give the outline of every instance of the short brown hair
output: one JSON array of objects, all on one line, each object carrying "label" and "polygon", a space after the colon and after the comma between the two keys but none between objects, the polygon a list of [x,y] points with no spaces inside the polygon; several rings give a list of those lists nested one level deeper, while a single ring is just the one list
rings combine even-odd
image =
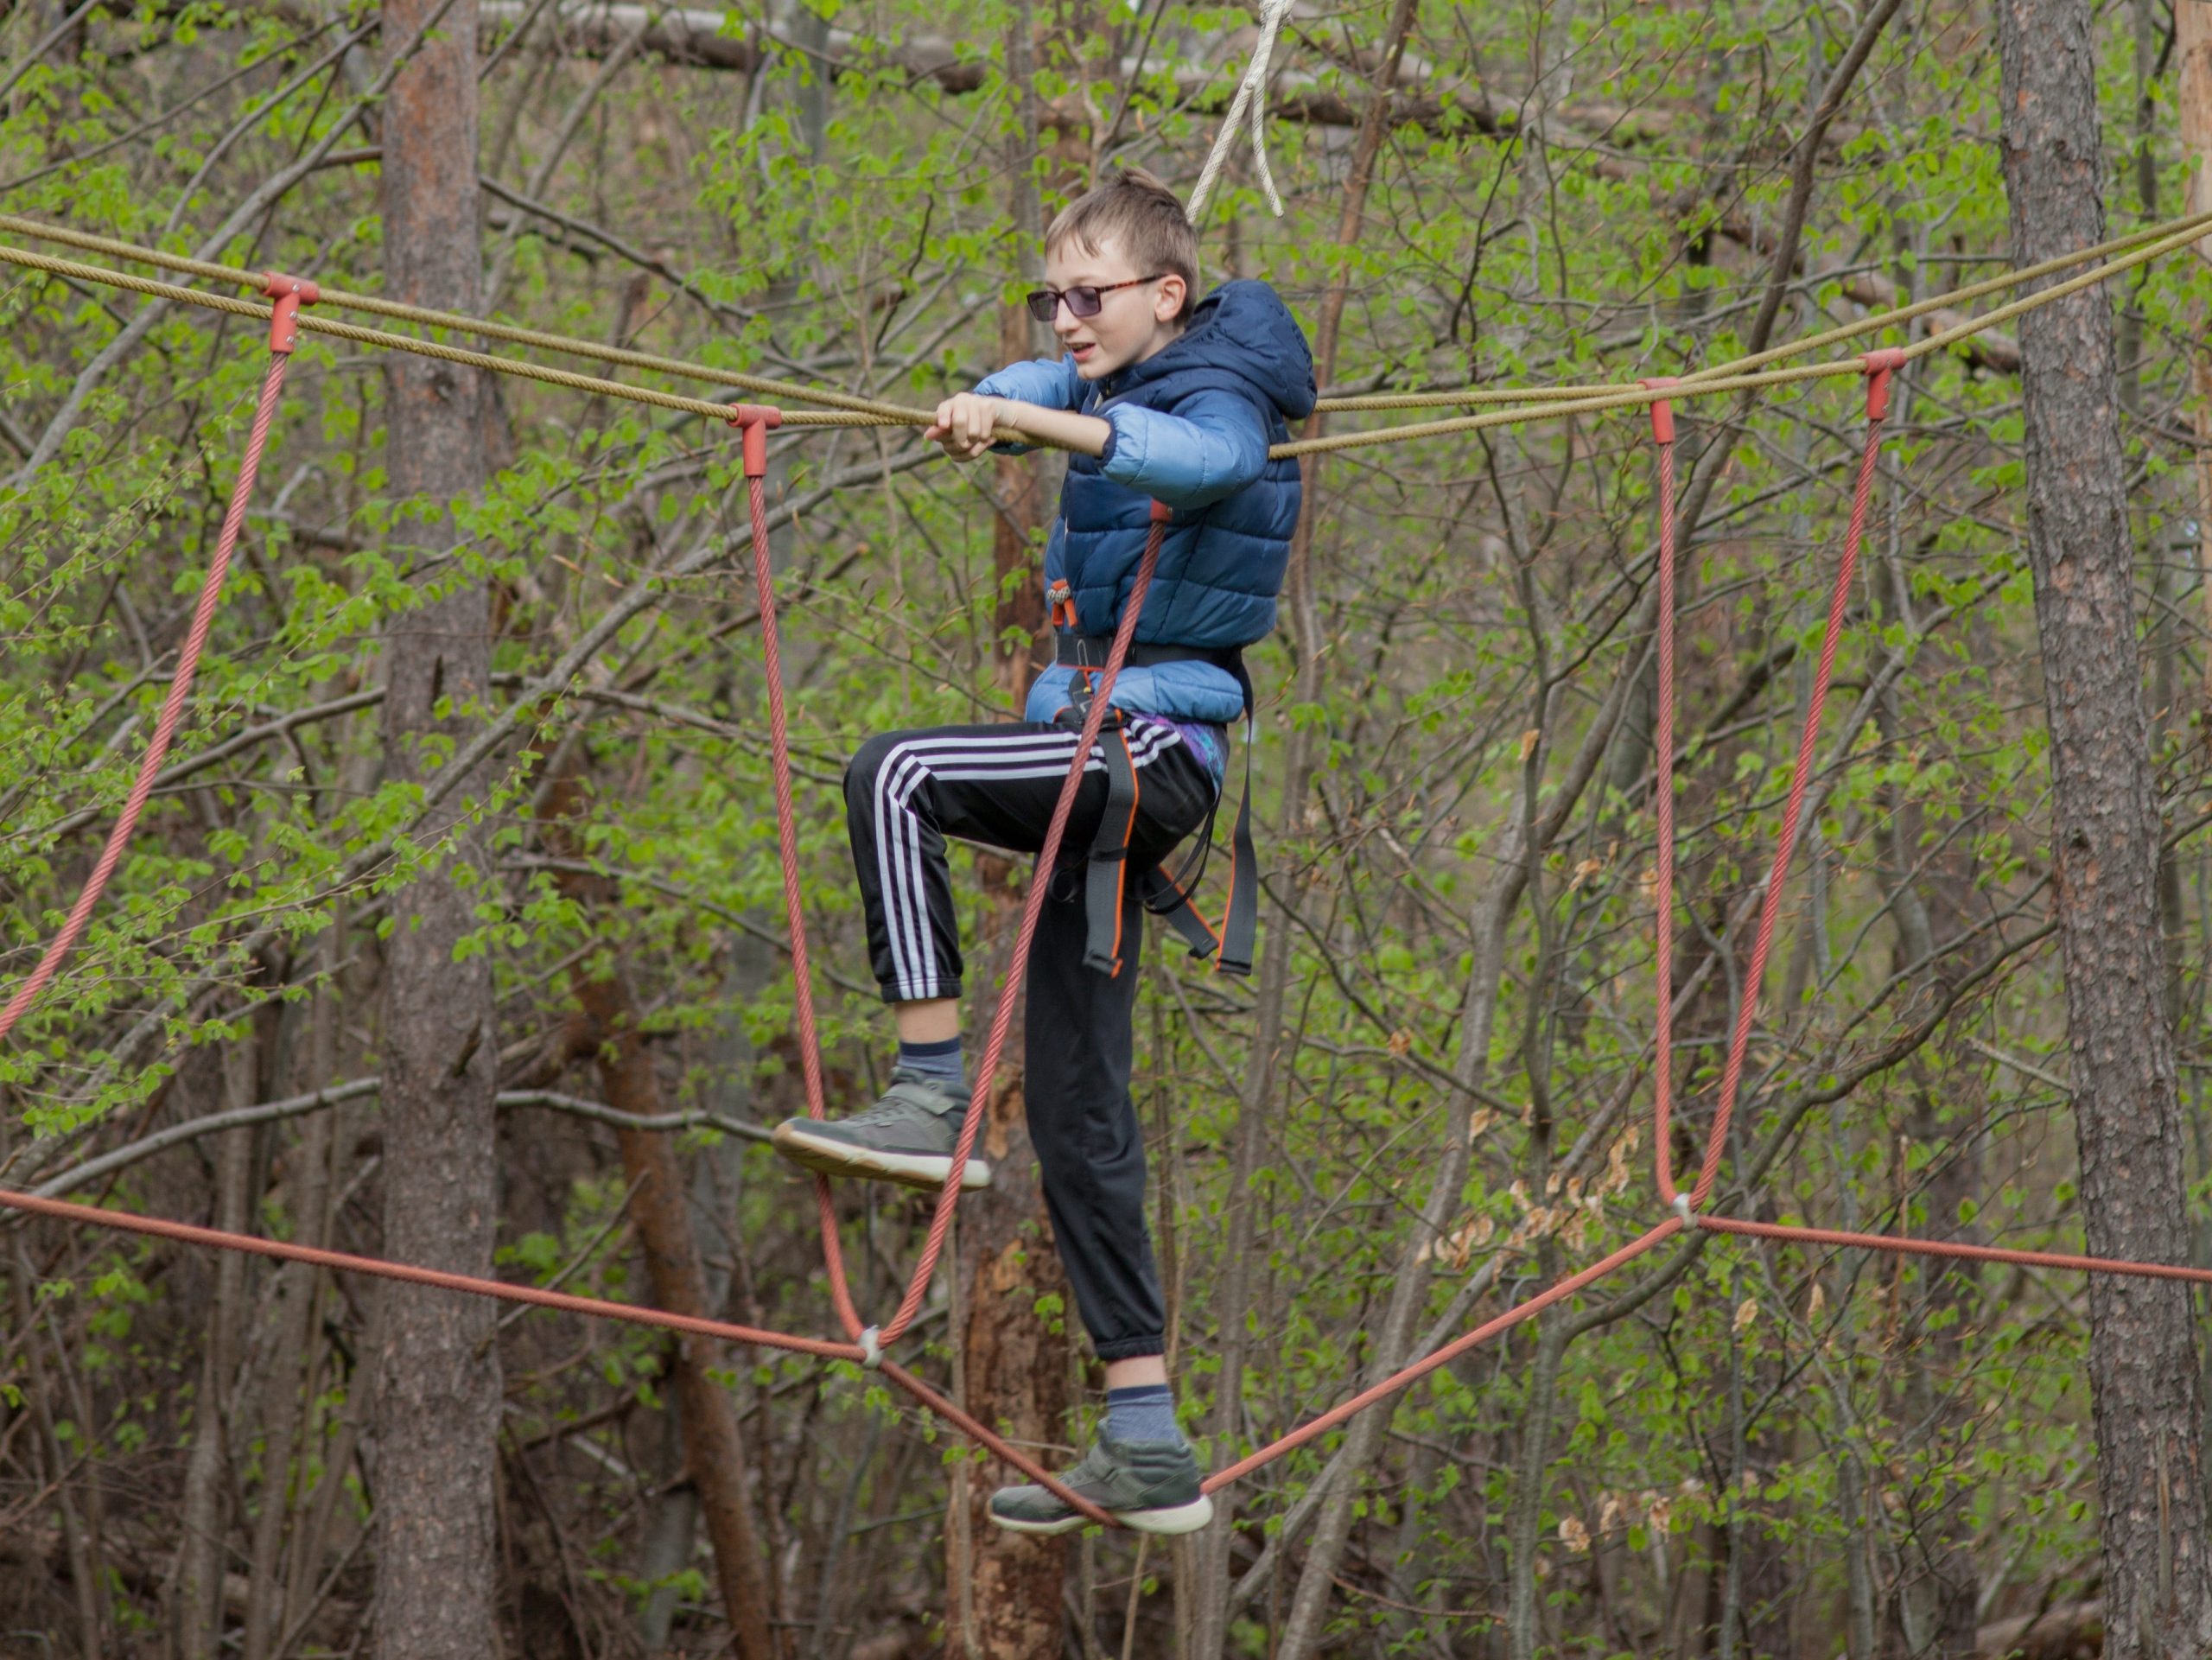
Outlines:
[{"label": "short brown hair", "polygon": [[1145,273],[1177,274],[1184,279],[1186,295],[1176,321],[1186,321],[1196,304],[1198,283],[1198,238],[1179,200],[1160,180],[1144,169],[1109,167],[1101,182],[1064,208],[1046,230],[1044,245],[1047,253],[1071,239],[1094,254],[1109,239]]}]

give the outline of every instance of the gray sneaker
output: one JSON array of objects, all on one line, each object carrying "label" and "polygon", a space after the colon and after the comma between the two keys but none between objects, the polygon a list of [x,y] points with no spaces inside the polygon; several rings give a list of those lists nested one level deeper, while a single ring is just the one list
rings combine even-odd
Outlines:
[{"label": "gray sneaker", "polygon": [[[883,1180],[933,1191],[944,1186],[968,1105],[934,1080],[894,1067],[891,1086],[872,1108],[839,1121],[789,1118],[772,1131],[772,1144],[788,1159],[823,1174]],[[969,1156],[963,1175],[962,1186],[970,1191],[989,1186],[991,1168],[982,1158]]]},{"label": "gray sneaker", "polygon": [[[1082,1460],[1059,1477],[1064,1485],[1103,1509],[1132,1530],[1163,1535],[1185,1534],[1204,1527],[1212,1516],[1211,1499],[1202,1491],[1194,1452],[1178,1441],[1114,1441],[1103,1434]],[[1089,1524],[1085,1517],[1041,1485],[1024,1485],[998,1489],[989,1502],[990,1518],[1001,1527],[1021,1532],[1054,1535]]]}]

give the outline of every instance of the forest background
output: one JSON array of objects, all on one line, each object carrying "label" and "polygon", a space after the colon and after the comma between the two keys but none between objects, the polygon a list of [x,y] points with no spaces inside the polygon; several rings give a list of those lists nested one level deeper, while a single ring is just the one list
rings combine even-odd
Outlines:
[{"label": "forest background", "polygon": [[[46,1224],[0,1228],[0,1654],[1873,1656],[2092,1653],[2104,1637],[2087,1296],[2079,1282],[1698,1237],[1229,1491],[1220,1523],[1175,1544],[1008,1539],[976,1508],[1002,1475],[852,1366],[652,1335]],[[14,1185],[802,1332],[830,1331],[810,1188],[759,1144],[799,1103],[734,434],[603,398],[308,340],[301,348],[190,719],[84,947],[1,1062],[0,1162]],[[1648,1227],[1657,505],[1635,410],[1323,458],[1309,487],[1281,630],[1257,652],[1262,965],[1250,982],[1211,976],[1155,939],[1139,1020],[1140,1101],[1183,1413],[1215,1466]],[[510,0],[238,6],[20,0],[0,19],[0,211],[641,348],[925,405],[1046,343],[1015,305],[1046,219],[1110,160],[1194,181],[1255,39],[1236,8],[987,0],[724,11]],[[1209,277],[1260,277],[1313,335],[1325,391],[1617,381],[1681,372],[2003,268],[2012,245],[2000,165],[1998,33],[1980,0],[1717,4],[1331,0],[1292,9],[1270,85],[1276,218],[1241,146],[1200,226]],[[2053,945],[2052,771],[2028,554],[2020,340],[2003,331],[1918,360],[1902,377],[1797,873],[1717,1203],[1738,1215],[2079,1249],[2076,1157],[2060,957]],[[16,272],[0,289],[0,703],[7,973],[20,977],[74,894],[139,756],[215,537],[264,360],[256,326]],[[783,434],[771,446],[774,543],[833,1111],[882,1082],[888,1034],[867,974],[836,786],[844,756],[891,727],[992,717],[1017,707],[1040,625],[1053,457],[944,464],[910,431]],[[1847,507],[1861,398],[1850,381],[1684,406],[1680,943],[1676,1073],[1697,1135],[1740,988]],[[2211,949],[2204,260],[2182,254],[2109,287],[2151,760],[2162,825],[2156,994],[2174,1036],[2194,1262],[2212,1266],[2204,970]],[[1018,1075],[992,1103],[999,1186],[963,1206],[917,1368],[1020,1441],[1058,1456],[1096,1407],[1025,1151]],[[2114,232],[2181,213],[2212,141],[2212,7],[2133,0],[2083,12]],[[877,1311],[902,1282],[925,1218],[891,1190],[839,1195],[856,1297]],[[971,957],[1001,957],[1025,873],[962,855]],[[474,736],[490,756],[440,810],[423,783]]]}]

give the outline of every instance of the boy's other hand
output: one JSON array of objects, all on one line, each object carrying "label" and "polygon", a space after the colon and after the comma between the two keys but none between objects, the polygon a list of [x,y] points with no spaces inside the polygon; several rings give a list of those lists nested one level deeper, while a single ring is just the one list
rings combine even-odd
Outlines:
[{"label": "boy's other hand", "polygon": [[925,439],[938,442],[953,459],[970,461],[987,453],[992,443],[994,429],[1000,423],[1005,399],[964,392],[942,401],[936,409],[933,423],[924,433]]}]

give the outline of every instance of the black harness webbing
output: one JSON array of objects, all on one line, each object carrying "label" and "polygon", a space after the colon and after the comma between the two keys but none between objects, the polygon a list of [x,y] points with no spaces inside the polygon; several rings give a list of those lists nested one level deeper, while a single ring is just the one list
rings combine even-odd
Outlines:
[{"label": "black harness webbing", "polygon": [[[1154,867],[1141,878],[1145,906],[1175,929],[1198,958],[1215,957],[1220,972],[1249,975],[1255,956],[1258,873],[1251,829],[1251,756],[1255,739],[1255,693],[1240,651],[1136,645],[1128,652],[1127,667],[1194,660],[1209,661],[1235,675],[1244,696],[1243,785],[1233,832],[1230,891],[1218,932],[1199,913],[1191,898],[1207,862],[1218,798],[1199,832],[1197,847],[1179,875]],[[1110,976],[1120,972],[1121,903],[1126,882],[1128,847],[1140,795],[1122,710],[1109,709],[1100,741],[1106,765],[1109,797],[1088,859],[1085,887],[1087,922],[1086,966]],[[1063,631],[1056,634],[1058,663],[1077,669],[1061,720],[1079,728],[1088,712],[1091,673],[1103,667],[1111,639]]]}]

